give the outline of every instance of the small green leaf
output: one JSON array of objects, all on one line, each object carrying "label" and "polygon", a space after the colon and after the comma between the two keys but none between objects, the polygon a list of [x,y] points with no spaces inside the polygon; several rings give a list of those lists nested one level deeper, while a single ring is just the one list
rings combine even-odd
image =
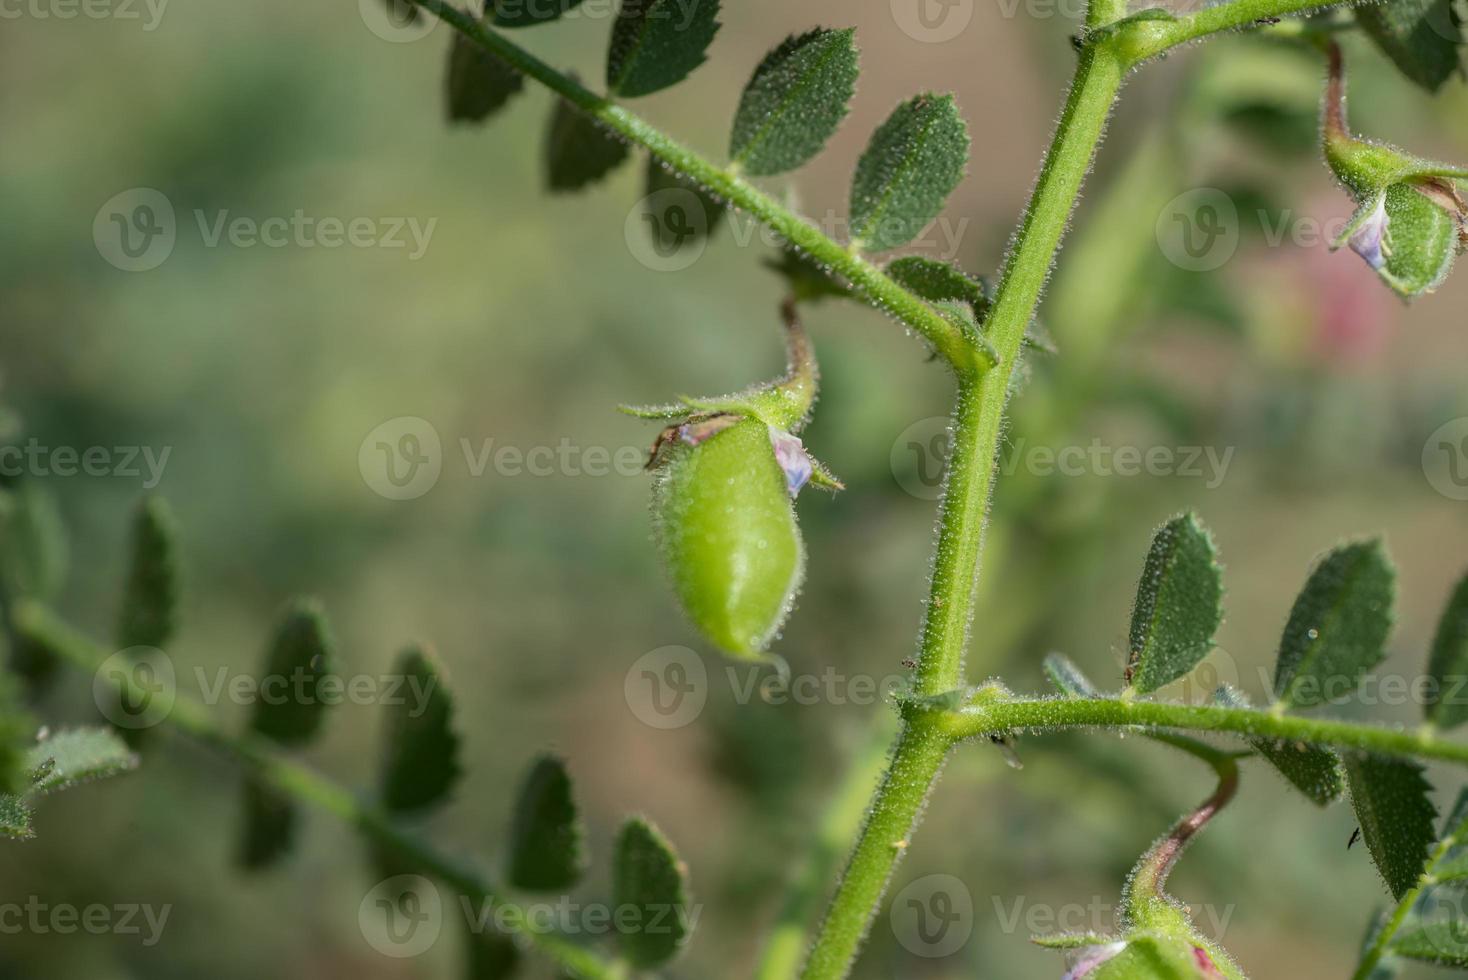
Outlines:
[{"label": "small green leaf", "polygon": [[683,79],[706,60],[706,52],[719,28],[719,0],[623,0],[613,28],[607,66],[607,85],[611,94],[626,97],[647,95],[675,84]]},{"label": "small green leaf", "polygon": [[330,689],[336,670],[335,645],[320,604],[301,598],[288,607],[272,638],[251,725],[253,730],[285,745],[302,745],[313,739],[319,731],[325,716],[325,709],[332,701]]},{"label": "small green leaf", "polygon": [[47,600],[53,599],[65,581],[68,562],[68,543],[66,528],[53,493],[37,481],[25,479],[12,488],[0,492],[0,584],[13,594]]},{"label": "small green leaf", "polygon": [[853,29],[835,30],[817,28],[799,36],[791,35],[760,62],[744,91],[734,120],[730,152],[733,161],[751,176],[773,175],[797,168],[817,155],[846,116],[859,70]]},{"label": "small green leaf", "polygon": [[1403,957],[1440,966],[1461,967],[1468,968],[1468,934],[1462,922],[1452,920],[1431,922],[1421,926],[1405,928],[1390,943],[1390,953]]},{"label": "small green leaf", "polygon": [[438,660],[424,647],[411,647],[398,660],[396,673],[404,678],[399,695],[383,706],[388,715],[385,761],[382,772],[382,798],[384,806],[391,811],[407,811],[423,809],[443,803],[461,773],[458,760],[459,739],[452,727],[453,701]]},{"label": "small green leaf", "polygon": [[18,796],[9,794],[0,794],[0,836],[12,839],[32,839],[35,835],[31,822],[32,812],[25,802]]},{"label": "small green leaf", "polygon": [[30,786],[35,765],[29,757],[38,726],[24,706],[19,683],[11,673],[0,670],[0,794],[21,794]]},{"label": "small green leaf", "polygon": [[838,281],[822,267],[803,253],[789,248],[783,250],[779,259],[764,259],[763,265],[785,278],[794,297],[799,302],[816,302],[827,298],[852,296],[851,290],[845,284]]},{"label": "small green leaf", "polygon": [[1344,763],[1353,806],[1359,822],[1362,835],[1378,871],[1395,899],[1400,900],[1405,893],[1416,885],[1423,872],[1429,847],[1434,841],[1437,812],[1430,798],[1431,787],[1423,776],[1423,767],[1416,762],[1361,752],[1350,752],[1345,755]]},{"label": "small green leaf", "polygon": [[645,215],[658,255],[670,255],[680,247],[710,235],[726,211],[724,205],[696,183],[667,167],[657,157],[649,156],[646,178]]},{"label": "small green leaf", "polygon": [[496,26],[504,28],[517,28],[537,25],[554,21],[579,5],[583,0],[488,0],[485,13]]},{"label": "small green leaf", "polygon": [[1430,92],[1436,92],[1462,65],[1458,47],[1465,39],[1451,0],[1391,0],[1391,2],[1361,5],[1355,9],[1356,18],[1363,30],[1394,63],[1407,78]]},{"label": "small green leaf", "polygon": [[140,503],[134,519],[131,557],[116,635],[117,646],[124,649],[136,646],[163,648],[173,636],[176,626],[179,585],[177,527],[171,509],[162,497],[147,497]]},{"label": "small green leaf", "polygon": [[27,762],[36,775],[27,795],[33,797],[60,791],[82,783],[113,776],[137,768],[138,758],[114,731],[103,728],[79,728],[61,730],[40,741],[30,751]]},{"label": "small green leaf", "polygon": [[1070,698],[1095,699],[1104,696],[1069,658],[1060,653],[1050,653],[1043,660],[1042,669],[1054,687],[1063,695]]},{"label": "small green leaf", "polygon": [[578,190],[604,177],[624,161],[629,153],[628,146],[595,120],[564,100],[557,100],[553,111],[546,144],[546,162],[548,185],[553,192]]},{"label": "small green leaf", "polygon": [[617,841],[614,871],[614,903],[617,908],[634,910],[624,919],[619,917],[617,923],[619,945],[623,956],[632,966],[641,969],[655,968],[670,960],[688,940],[686,868],[669,843],[657,829],[641,818],[633,818],[624,825]]},{"label": "small green leaf", "polygon": [[498,56],[464,34],[455,31],[452,37],[446,78],[447,112],[450,121],[481,122],[506,105],[511,98],[523,89],[524,76]]},{"label": "small green leaf", "polygon": [[244,821],[238,861],[246,870],[260,870],[274,863],[288,853],[293,845],[296,820],[296,813],[291,799],[256,779],[246,777],[243,784],[243,801]]},{"label": "small green leaf", "polygon": [[509,878],[512,884],[525,890],[550,892],[570,888],[580,880],[586,869],[585,831],[573,796],[571,779],[562,759],[548,755],[538,759],[529,771],[521,787],[510,832],[510,859]]},{"label": "small green leaf", "polygon": [[1346,696],[1356,689],[1365,673],[1385,658],[1385,644],[1393,622],[1395,572],[1378,540],[1339,546],[1318,563],[1294,604],[1281,641],[1275,676],[1276,700],[1288,706],[1308,707]]},{"label": "small green leaf", "polygon": [[868,252],[884,252],[913,240],[941,211],[946,199],[965,174],[970,139],[952,96],[938,96],[928,93],[901,104],[877,130],[857,166],[850,197],[850,217],[854,247]]},{"label": "small green leaf", "polygon": [[1189,673],[1212,649],[1213,639],[1222,618],[1222,592],[1221,573],[1211,537],[1190,512],[1174,519],[1157,531],[1145,563],[1134,606],[1130,631],[1130,651],[1125,680],[1139,693],[1149,693]]},{"label": "small green leaf", "polygon": [[886,266],[886,274],[900,285],[929,302],[959,300],[971,305],[977,318],[981,320],[987,315],[990,302],[985,283],[982,279],[970,276],[955,265],[917,256],[907,256],[893,261]]},{"label": "small green leaf", "polygon": [[1428,674],[1433,683],[1429,688],[1425,704],[1426,720],[1442,728],[1450,729],[1468,721],[1468,574],[1459,581],[1440,619],[1428,663]]},{"label": "small green leaf", "polygon": [[508,980],[516,975],[521,959],[520,951],[512,937],[491,924],[488,928],[469,930],[466,939],[466,974],[467,980]]},{"label": "small green leaf", "polygon": [[[1333,750],[1320,746],[1277,739],[1259,738],[1251,740],[1251,745],[1291,784],[1319,806],[1325,806],[1339,798],[1344,790],[1344,779],[1339,758]],[[1214,702],[1224,706],[1236,708],[1252,708],[1246,695],[1225,684],[1214,693]]]}]

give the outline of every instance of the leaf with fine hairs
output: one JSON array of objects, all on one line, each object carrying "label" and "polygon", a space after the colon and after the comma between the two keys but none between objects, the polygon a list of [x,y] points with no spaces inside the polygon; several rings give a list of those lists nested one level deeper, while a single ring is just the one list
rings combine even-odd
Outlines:
[{"label": "leaf with fine hairs", "polygon": [[1437,921],[1420,926],[1404,928],[1390,943],[1390,952],[1395,955],[1440,966],[1468,968],[1468,932],[1461,921]]},{"label": "leaf with fine hairs", "polygon": [[391,812],[417,811],[436,806],[445,801],[461,774],[458,758],[460,741],[452,726],[453,702],[441,665],[427,647],[413,646],[399,657],[394,673],[403,678],[398,697],[382,707],[388,716],[381,790],[383,805]]},{"label": "leaf with fine hairs", "polygon": [[760,61],[742,95],[733,126],[730,150],[732,161],[752,176],[774,175],[798,168],[818,154],[846,116],[859,71],[853,29],[835,30],[817,28],[799,36],[792,35]]},{"label": "leaf with fine hairs", "polygon": [[25,795],[35,797],[63,790],[79,784],[120,774],[136,768],[139,759],[113,730],[97,727],[62,729],[39,741],[29,752],[27,761],[33,773],[33,782]]},{"label": "leaf with fine hairs", "polygon": [[1465,42],[1463,27],[1451,0],[1391,0],[1385,3],[1365,4],[1355,8],[1355,16],[1362,29],[1391,60],[1404,76],[1429,92],[1437,92],[1454,74],[1464,70],[1460,48]]},{"label": "leaf with fine hairs", "polygon": [[1425,706],[1426,720],[1444,729],[1451,729],[1468,720],[1468,574],[1458,583],[1441,616],[1428,661],[1428,675],[1433,684],[1429,686]]},{"label": "leaf with fine hairs", "polygon": [[857,166],[849,198],[853,246],[865,252],[884,252],[911,241],[940,213],[947,198],[965,174],[970,137],[952,96],[924,93],[898,106],[874,134]]},{"label": "leaf with fine hairs", "polygon": [[664,836],[646,820],[635,817],[624,824],[616,844],[613,885],[615,908],[632,910],[630,921],[617,923],[619,946],[623,957],[636,968],[645,970],[658,967],[674,957],[689,938],[686,868]]},{"label": "leaf with fine hairs", "polygon": [[296,746],[308,743],[318,734],[331,701],[327,687],[337,669],[334,641],[321,606],[314,600],[298,599],[288,606],[272,638],[261,680],[262,693],[273,692],[272,696],[258,698],[250,727],[255,731],[281,744]]},{"label": "leaf with fine hairs", "polygon": [[1424,869],[1429,847],[1435,839],[1436,809],[1430,798],[1431,787],[1424,778],[1422,766],[1414,761],[1394,758],[1363,752],[1349,752],[1343,759],[1353,807],[1360,824],[1361,833],[1378,871],[1394,898],[1398,900],[1417,883]]},{"label": "leaf with fine hairs", "polygon": [[446,78],[447,113],[449,120],[476,123],[482,122],[506,105],[510,99],[523,89],[524,79],[522,74],[499,57],[466,35],[455,31],[452,36]]},{"label": "leaf with fine hairs", "polygon": [[1213,539],[1190,512],[1173,519],[1156,532],[1144,566],[1133,609],[1126,680],[1138,693],[1147,694],[1189,673],[1212,649],[1214,636],[1222,620],[1222,580]]},{"label": "leaf with fine hairs", "polygon": [[136,646],[163,648],[171,639],[176,629],[179,586],[178,530],[171,509],[162,497],[146,497],[140,504],[134,518],[131,554],[123,599],[115,638],[118,647],[124,649]]},{"label": "leaf with fine hairs", "polygon": [[536,760],[525,777],[517,801],[510,832],[509,861],[509,879],[514,886],[531,891],[550,892],[570,888],[580,880],[586,869],[585,829],[573,795],[571,780],[563,760],[547,754]]},{"label": "leaf with fine hairs", "polygon": [[46,601],[53,599],[65,581],[68,563],[68,537],[54,493],[37,480],[22,480],[17,485],[0,491],[0,585],[15,595],[32,597]]},{"label": "leaf with fine hairs", "polygon": [[1072,660],[1062,654],[1050,653],[1044,658],[1042,669],[1054,687],[1063,695],[1070,698],[1096,699],[1104,696]]},{"label": "leaf with fine hairs", "polygon": [[[1321,746],[1278,739],[1258,738],[1251,740],[1251,745],[1292,785],[1318,806],[1326,806],[1340,797],[1344,790],[1344,778],[1339,758],[1333,750]],[[1214,701],[1226,707],[1247,708],[1252,707],[1242,693],[1226,685],[1215,692]]]},{"label": "leaf with fine hairs", "polygon": [[578,190],[606,176],[626,159],[629,153],[628,146],[594,119],[563,99],[558,99],[553,111],[545,145],[545,160],[548,188],[554,192]]},{"label": "leaf with fine hairs", "polygon": [[579,5],[584,0],[488,0],[485,6],[485,13],[497,27],[514,28],[533,26],[554,21]]},{"label": "leaf with fine hairs", "polygon": [[294,842],[297,815],[292,800],[268,785],[248,776],[243,781],[243,827],[237,860],[245,870],[260,870],[276,862],[289,852]]},{"label": "leaf with fine hairs", "polygon": [[612,95],[627,97],[643,96],[670,87],[683,79],[706,60],[706,52],[719,28],[719,0],[623,0],[613,27],[607,65],[607,87]]},{"label": "leaf with fine hairs", "polygon": [[907,256],[895,260],[886,266],[885,273],[900,285],[929,302],[960,301],[970,304],[977,319],[981,320],[987,316],[990,301],[984,280],[969,275],[955,265],[919,256]]}]

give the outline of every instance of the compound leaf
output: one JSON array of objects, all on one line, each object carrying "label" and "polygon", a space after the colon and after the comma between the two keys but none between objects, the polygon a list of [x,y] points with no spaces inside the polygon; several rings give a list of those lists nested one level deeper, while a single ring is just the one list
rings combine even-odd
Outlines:
[{"label": "compound leaf", "polygon": [[628,146],[595,120],[565,100],[557,100],[551,119],[546,145],[546,166],[548,185],[553,192],[578,190],[604,177],[624,161],[629,153]]},{"label": "compound leaf", "polygon": [[1190,512],[1172,520],[1156,532],[1143,570],[1134,605],[1130,631],[1130,647],[1126,678],[1138,693],[1149,693],[1189,673],[1212,650],[1213,638],[1222,619],[1222,582],[1215,547],[1207,532]]},{"label": "compound leaf", "polygon": [[850,210],[853,244],[862,250],[879,253],[909,242],[940,213],[947,197],[964,175],[971,139],[951,95],[939,96],[927,92],[899,105],[876,132],[859,161],[851,189]]},{"label": "compound leaf", "polygon": [[140,503],[134,519],[131,556],[116,636],[118,648],[141,646],[163,648],[172,637],[176,627],[179,584],[177,526],[170,507],[162,497],[147,497]]},{"label": "compound leaf", "polygon": [[1442,614],[1429,657],[1428,674],[1431,681],[1425,701],[1425,714],[1428,721],[1444,729],[1453,728],[1468,720],[1468,574],[1458,583]]},{"label": "compound leaf", "polygon": [[272,638],[251,724],[253,730],[286,746],[308,743],[319,731],[331,699],[328,687],[337,669],[334,642],[319,602],[299,598],[288,607]]},{"label": "compound leaf", "polygon": [[623,0],[613,28],[607,66],[607,85],[611,94],[626,97],[647,95],[678,83],[706,60],[706,51],[718,30],[719,0]]},{"label": "compound leaf", "polygon": [[527,774],[520,791],[510,831],[510,880],[516,887],[532,891],[556,891],[569,888],[580,880],[586,869],[585,830],[572,791],[572,782],[563,760],[547,754],[536,760]]},{"label": "compound leaf", "polygon": [[1333,550],[1318,563],[1295,602],[1283,634],[1276,668],[1275,697],[1285,705],[1307,707],[1354,692],[1364,674],[1385,657],[1385,644],[1392,625],[1396,574],[1379,540],[1349,544]]},{"label": "compound leaf", "polygon": [[859,71],[853,29],[835,30],[817,28],[801,35],[789,37],[760,62],[744,91],[734,120],[730,149],[731,159],[752,176],[772,175],[795,169],[816,156],[846,116]]},{"label": "compound leaf", "polygon": [[450,121],[481,122],[507,104],[511,98],[523,89],[524,79],[522,74],[499,57],[467,36],[455,31],[451,42],[446,80],[447,112]]},{"label": "compound leaf", "polygon": [[1416,762],[1362,752],[1350,752],[1345,755],[1344,763],[1353,806],[1360,824],[1361,833],[1378,871],[1394,898],[1398,900],[1417,883],[1423,872],[1429,847],[1434,841],[1437,812],[1430,798],[1431,787],[1423,776],[1423,767]]},{"label": "compound leaf", "polygon": [[614,904],[619,909],[632,908],[631,922],[618,921],[618,940],[623,957],[637,969],[652,969],[670,960],[688,939],[686,868],[664,836],[645,819],[635,818],[624,824],[617,841],[614,868]]},{"label": "compound leaf", "polygon": [[459,738],[452,728],[453,703],[440,664],[428,649],[416,646],[408,649],[399,658],[395,672],[404,679],[399,696],[384,706],[388,714],[385,762],[382,771],[382,801],[387,809],[395,812],[420,810],[442,803],[447,797],[461,773],[458,760]]}]

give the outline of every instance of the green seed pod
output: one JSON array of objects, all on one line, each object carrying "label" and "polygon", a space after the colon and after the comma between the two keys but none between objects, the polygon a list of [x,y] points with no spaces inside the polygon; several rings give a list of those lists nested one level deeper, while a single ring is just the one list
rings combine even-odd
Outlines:
[{"label": "green seed pod", "polygon": [[679,405],[625,410],[640,417],[678,420],[659,435],[649,467],[656,472],[652,506],[657,544],[677,596],[690,620],[713,643],[736,658],[760,659],[786,619],[804,576],[804,548],[795,518],[794,498],[808,481],[834,490],[841,485],[806,453],[795,432],[804,423],[816,393],[816,370],[809,346],[791,305],[785,307],[790,353],[790,372],[780,381],[714,399],[684,399]]},{"label": "green seed pod", "polygon": [[1468,170],[1426,160],[1389,146],[1360,139],[1351,134],[1346,121],[1344,71],[1339,47],[1331,41],[1329,88],[1325,105],[1323,153],[1334,174],[1357,202],[1357,211],[1333,248],[1349,245],[1399,294],[1409,299],[1436,289],[1446,279],[1458,254],[1468,245],[1468,209],[1454,181],[1468,178]]},{"label": "green seed pod", "polygon": [[658,546],[679,599],[691,620],[712,642],[735,656],[758,659],[786,618],[804,575],[804,550],[785,473],[776,457],[768,424],[756,419],[726,415],[700,422],[688,422],[663,455],[654,489],[653,506]]}]

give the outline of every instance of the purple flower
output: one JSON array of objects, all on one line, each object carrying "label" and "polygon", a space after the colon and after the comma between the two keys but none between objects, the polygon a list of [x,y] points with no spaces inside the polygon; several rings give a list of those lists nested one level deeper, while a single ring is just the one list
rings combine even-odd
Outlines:
[{"label": "purple flower", "polygon": [[792,497],[796,496],[802,487],[810,480],[813,470],[813,465],[799,438],[774,426],[767,426],[777,461],[785,474],[788,491]]}]

